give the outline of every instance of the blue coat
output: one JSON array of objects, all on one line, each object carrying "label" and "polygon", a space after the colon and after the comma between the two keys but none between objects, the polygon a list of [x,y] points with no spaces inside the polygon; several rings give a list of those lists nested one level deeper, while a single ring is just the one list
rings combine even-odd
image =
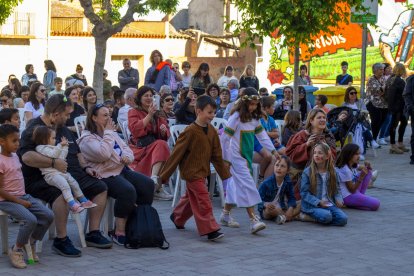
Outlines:
[{"label": "blue coat", "polygon": [[[264,204],[266,202],[272,202],[275,198],[278,190],[275,174],[269,177],[264,181],[262,183],[259,188],[259,193],[261,197],[262,201],[258,206],[258,210],[261,216],[263,216]],[[293,184],[289,176],[290,175],[286,175],[283,182],[282,186],[280,188],[281,190],[279,196],[279,203],[282,209],[286,209],[290,207],[296,208],[296,199],[294,193]],[[287,198],[287,208],[286,205],[285,198]]]},{"label": "blue coat", "polygon": [[150,80],[152,75],[156,68],[155,64],[149,68],[148,69],[145,75],[145,85],[150,87],[154,89],[155,91],[159,92],[161,86],[166,85],[170,86],[170,80],[171,74],[170,72],[171,70],[169,66],[164,66],[159,72],[155,81],[155,83],[150,83]]},{"label": "blue coat", "polygon": [[[318,205],[321,200],[322,196],[322,178],[320,174],[317,174],[317,179],[316,196],[310,192],[310,169],[308,166],[303,172],[301,178],[300,194],[302,199],[301,204],[301,208],[302,212],[309,213],[313,213],[313,208],[319,208]],[[328,194],[327,195],[328,200],[334,205],[336,205],[336,200],[343,202],[342,196],[340,190],[338,177],[336,173],[335,174],[337,186],[337,193],[334,198],[330,198]],[[327,179],[328,183],[330,177],[329,173],[328,171]]]}]

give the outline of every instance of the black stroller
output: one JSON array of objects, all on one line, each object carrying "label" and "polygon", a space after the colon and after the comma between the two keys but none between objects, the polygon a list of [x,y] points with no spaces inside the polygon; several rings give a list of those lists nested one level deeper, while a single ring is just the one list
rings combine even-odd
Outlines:
[{"label": "black stroller", "polygon": [[[344,146],[346,140],[350,133],[355,134],[355,129],[358,123],[364,122],[364,116],[360,114],[360,111],[354,110],[345,106],[337,107],[329,111],[327,115],[327,121],[328,128],[335,131],[332,131],[336,140],[340,142],[341,148]],[[344,121],[340,122],[338,120],[339,115],[342,111],[346,111],[348,115]]]}]

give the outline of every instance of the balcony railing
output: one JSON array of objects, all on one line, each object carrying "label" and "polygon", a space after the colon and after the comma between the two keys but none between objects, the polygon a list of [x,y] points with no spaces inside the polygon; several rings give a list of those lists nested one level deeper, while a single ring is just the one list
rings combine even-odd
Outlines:
[{"label": "balcony railing", "polygon": [[3,36],[19,37],[24,36],[35,36],[35,14],[33,13],[15,12],[8,18],[4,24],[0,26],[0,35]]},{"label": "balcony railing", "polygon": [[71,17],[67,18],[57,17],[53,17],[51,21],[51,31],[54,32],[82,32],[83,30],[83,18],[81,17]]}]

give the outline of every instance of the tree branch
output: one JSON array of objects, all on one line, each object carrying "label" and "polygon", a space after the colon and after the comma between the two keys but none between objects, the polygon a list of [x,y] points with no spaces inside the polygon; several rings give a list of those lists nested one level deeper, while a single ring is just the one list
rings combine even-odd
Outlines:
[{"label": "tree branch", "polygon": [[103,23],[102,19],[95,13],[93,8],[92,1],[93,0],[79,0],[81,5],[82,6],[84,10],[84,14],[90,21],[95,26]]},{"label": "tree branch", "polygon": [[129,0],[128,3],[128,8],[125,14],[118,23],[114,24],[112,30],[110,31],[114,34],[121,31],[126,25],[134,21],[133,16],[136,6],[140,4],[140,0]]}]

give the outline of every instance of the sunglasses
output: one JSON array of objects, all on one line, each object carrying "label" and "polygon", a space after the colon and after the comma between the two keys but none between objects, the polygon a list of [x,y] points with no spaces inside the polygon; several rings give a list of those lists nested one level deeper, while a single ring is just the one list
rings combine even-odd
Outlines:
[{"label": "sunglasses", "polygon": [[357,95],[357,92],[350,92],[349,95]]},{"label": "sunglasses", "polygon": [[175,100],[172,98],[167,98],[163,100],[166,102],[172,102]]}]

